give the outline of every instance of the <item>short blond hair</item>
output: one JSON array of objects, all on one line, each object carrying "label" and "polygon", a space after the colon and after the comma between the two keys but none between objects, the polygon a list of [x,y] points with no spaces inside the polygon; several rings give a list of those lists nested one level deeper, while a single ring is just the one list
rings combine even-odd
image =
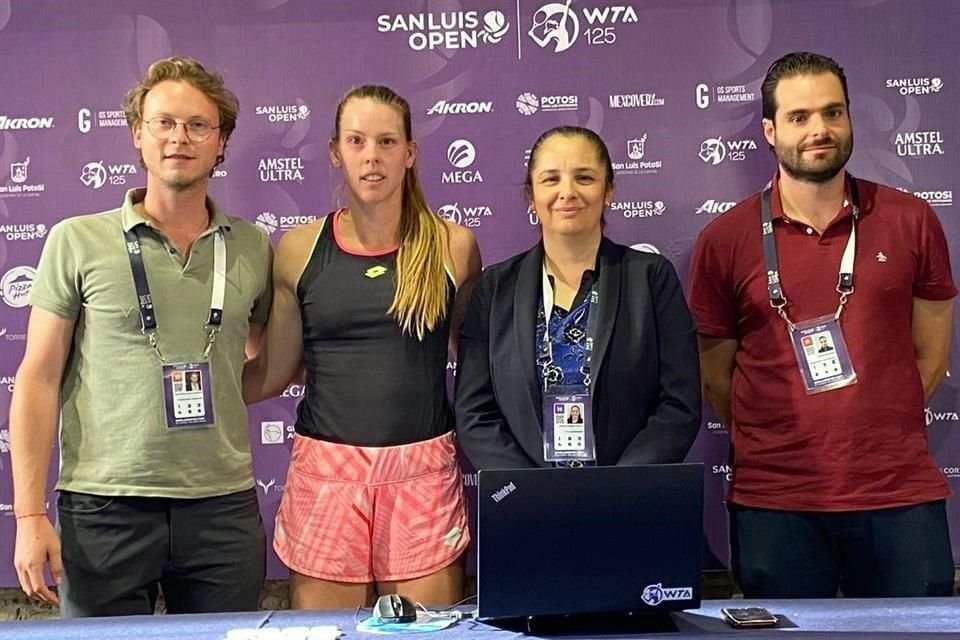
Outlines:
[{"label": "short blond hair", "polygon": [[[222,76],[218,73],[208,71],[194,58],[175,56],[154,62],[137,85],[130,89],[124,97],[123,108],[128,125],[132,128],[142,123],[142,109],[146,94],[158,84],[165,81],[181,81],[189,84],[203,93],[216,105],[219,115],[219,135],[223,138],[226,148],[226,142],[235,129],[239,111],[239,101],[235,94],[226,88]],[[218,165],[224,159],[222,155],[217,160]]]}]

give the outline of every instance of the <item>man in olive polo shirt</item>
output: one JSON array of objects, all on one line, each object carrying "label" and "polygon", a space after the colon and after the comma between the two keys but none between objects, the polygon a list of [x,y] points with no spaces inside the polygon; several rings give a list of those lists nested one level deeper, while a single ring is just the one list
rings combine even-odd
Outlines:
[{"label": "man in olive polo shirt", "polygon": [[[189,58],[172,58],[155,62],[125,100],[126,115],[147,176],[147,188],[131,190],[118,210],[67,219],[51,229],[33,286],[27,344],[11,406],[10,431],[17,526],[15,564],[22,587],[32,597],[59,604],[64,617],[151,614],[160,588],[170,611],[182,613],[256,609],[264,576],[265,542],[254,486],[246,412],[241,397],[241,376],[245,353],[254,351],[269,309],[271,248],[268,237],[252,224],[225,215],[207,195],[207,184],[235,126],[239,103],[220,78]],[[51,524],[45,505],[46,476],[59,415],[61,452],[57,529]],[[46,565],[60,588],[59,595],[43,580]]]}]

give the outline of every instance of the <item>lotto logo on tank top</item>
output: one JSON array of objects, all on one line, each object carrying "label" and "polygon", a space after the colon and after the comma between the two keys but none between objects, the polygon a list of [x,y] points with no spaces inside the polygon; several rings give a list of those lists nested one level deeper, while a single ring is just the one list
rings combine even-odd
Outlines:
[{"label": "lotto logo on tank top", "polygon": [[387,268],[381,265],[377,265],[368,269],[364,272],[364,276],[368,278],[373,279],[377,278],[383,275],[388,272]]}]

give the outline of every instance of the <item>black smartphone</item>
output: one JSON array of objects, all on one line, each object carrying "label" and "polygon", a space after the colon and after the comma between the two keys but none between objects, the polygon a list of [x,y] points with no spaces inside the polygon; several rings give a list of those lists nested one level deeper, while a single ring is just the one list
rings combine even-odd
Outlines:
[{"label": "black smartphone", "polygon": [[747,607],[745,608],[721,608],[721,614],[724,620],[733,627],[742,628],[771,627],[778,625],[778,618],[766,609],[761,607]]}]

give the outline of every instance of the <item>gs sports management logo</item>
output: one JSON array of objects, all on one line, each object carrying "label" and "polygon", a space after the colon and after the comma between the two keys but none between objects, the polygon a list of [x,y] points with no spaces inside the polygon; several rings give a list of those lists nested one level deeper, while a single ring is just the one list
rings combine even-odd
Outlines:
[{"label": "gs sports management logo", "polygon": [[377,29],[379,33],[408,32],[407,42],[410,49],[417,51],[444,49],[476,49],[482,46],[499,44],[510,29],[510,25],[503,12],[495,10],[486,11],[482,16],[477,10],[418,13],[385,14],[377,17]]},{"label": "gs sports management logo", "polygon": [[665,587],[660,583],[648,585],[644,588],[640,599],[646,604],[653,607],[657,606],[666,601],[674,601],[691,600],[693,597],[693,589],[690,587]]}]

